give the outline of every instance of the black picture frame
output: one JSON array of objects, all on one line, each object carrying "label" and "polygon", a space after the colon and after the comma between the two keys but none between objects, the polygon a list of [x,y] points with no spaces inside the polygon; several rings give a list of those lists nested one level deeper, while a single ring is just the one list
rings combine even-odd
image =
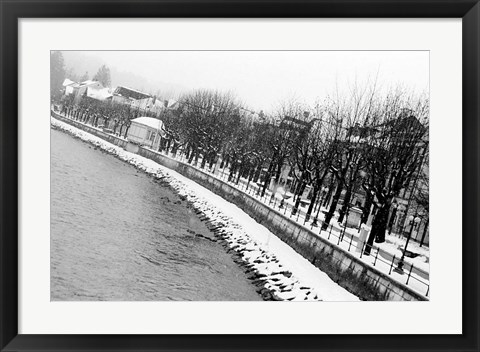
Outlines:
[{"label": "black picture frame", "polygon": [[[325,0],[261,0],[257,1],[245,0],[138,0],[99,1],[77,0],[31,0],[23,1],[1,0],[1,104],[1,172],[0,295],[0,351],[80,350],[91,351],[194,351],[198,350],[211,351],[313,351],[341,350],[346,351],[479,351],[479,263],[478,218],[479,82],[480,6],[476,0]],[[130,17],[142,18],[151,17],[320,17],[401,17],[410,18],[421,17],[462,18],[463,74],[463,153],[462,157],[463,185],[463,259],[463,335],[284,335],[280,336],[256,335],[18,335],[18,144],[18,18],[65,18],[84,17],[91,18]]]}]

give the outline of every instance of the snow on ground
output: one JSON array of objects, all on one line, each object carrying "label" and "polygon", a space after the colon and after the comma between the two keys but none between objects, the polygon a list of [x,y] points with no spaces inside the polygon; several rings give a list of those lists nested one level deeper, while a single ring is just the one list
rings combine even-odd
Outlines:
[{"label": "snow on ground", "polygon": [[[405,264],[404,274],[399,274],[393,270],[397,265],[399,259],[402,255],[402,250],[405,245],[405,238],[400,238],[393,235],[386,234],[386,242],[382,243],[374,243],[371,256],[360,256],[360,250],[355,249],[359,241],[359,234],[358,230],[350,228],[346,229],[342,241],[338,240],[344,228],[333,217],[330,223],[332,225],[327,231],[319,231],[318,236],[322,237],[333,245],[338,247],[353,254],[361,261],[388,275],[394,280],[406,285],[419,293],[423,295],[428,295],[429,289],[429,249],[420,247],[415,242],[411,241],[408,248],[412,249],[416,253],[421,254],[415,258],[404,257]],[[205,169],[202,170],[198,165],[190,165],[189,165],[220,179],[241,191],[247,193],[259,201],[291,218],[304,228],[314,231],[314,228],[311,223],[312,219],[305,221],[305,211],[300,208],[297,214],[292,218],[291,212],[293,205],[292,199],[286,200],[284,208],[280,210],[280,198],[275,194],[274,201],[271,201],[272,192],[267,189],[264,198],[257,194],[258,187],[255,183],[251,183],[247,189],[247,183],[245,179],[241,179],[237,185],[235,181],[228,181],[229,170],[223,170],[216,173]],[[320,212],[318,218],[320,225],[324,218],[324,213]],[[395,254],[395,264],[392,266],[392,259]],[[315,227],[315,233],[319,230],[319,227]],[[410,272],[411,264],[415,265]],[[180,161],[184,159],[180,156]]]},{"label": "snow on ground", "polygon": [[[420,269],[428,280],[429,274],[429,249],[420,247],[416,242],[410,241],[407,249],[419,255],[413,258],[409,257],[404,257],[404,263],[413,264],[415,268]],[[406,240],[393,234],[390,235],[386,234],[384,243],[374,243],[373,249],[374,253],[378,248],[392,256],[394,255],[398,260],[402,255]],[[344,230],[350,239],[352,235],[356,242],[360,236],[358,229],[348,227]],[[344,226],[338,223],[336,219],[332,219],[331,222],[334,227],[334,232],[338,232],[342,231]]]},{"label": "snow on ground", "polygon": [[[407,249],[419,255],[414,258],[405,257],[405,262],[413,264],[427,273],[429,272],[429,254],[430,254],[428,246],[424,246],[420,247],[419,243],[411,240]],[[380,248],[389,253],[398,257],[406,243],[406,237],[400,236],[394,233],[390,234],[386,233],[386,242],[382,243],[374,243],[374,248]],[[293,196],[290,192],[285,193],[291,197],[284,201],[286,214],[290,213],[294,205]],[[304,208],[300,207],[298,215],[299,217],[299,223],[303,223],[306,212],[306,205]],[[323,222],[325,213],[328,209],[322,206],[321,210],[318,214],[318,220]],[[275,198],[279,201],[283,198],[284,190],[280,187],[275,194]],[[227,167],[224,171],[218,171],[219,173],[214,175],[219,178],[225,179],[224,174],[228,175],[229,171]],[[346,232],[354,236],[358,237],[358,229],[351,228],[347,228]],[[339,225],[335,218],[332,218],[331,223],[339,230],[344,227]],[[267,190],[267,195],[264,199],[264,203],[268,204],[271,194],[270,190]],[[256,190],[258,186],[252,182],[249,187]],[[247,180],[241,177],[240,181],[245,187]],[[310,220],[311,221],[316,214],[314,211]],[[241,189],[242,184],[239,184],[237,188]],[[401,246],[400,253],[398,252],[399,248]]]},{"label": "snow on ground", "polygon": [[252,273],[253,283],[264,287],[259,291],[265,299],[288,300],[359,301],[358,297],[350,293],[331,280],[328,276],[313,265],[276,236],[245,213],[240,208],[189,179],[172,170],[162,166],[151,160],[125,150],[88,133],[51,117],[51,125],[61,129],[85,141],[95,145],[146,172],[168,183],[181,197],[185,197],[196,210],[200,217],[205,217],[214,233],[224,239],[245,265],[247,272]]},{"label": "snow on ground", "polygon": [[[348,228],[342,241],[338,241],[342,228],[335,219],[331,220],[331,227],[327,230],[323,231],[319,231],[319,227],[314,228],[311,224],[305,221],[305,216],[299,212],[299,213],[291,219],[295,219],[298,225],[315,232],[321,237],[329,242],[333,245],[353,254],[361,261],[370,266],[374,267],[378,270],[388,275],[394,280],[406,285],[420,294],[427,295],[429,291],[429,276],[428,272],[429,264],[421,261],[425,257],[409,258],[405,257],[405,263],[414,263],[415,269],[410,273],[410,265],[405,265],[404,270],[404,274],[397,273],[393,270],[397,265],[391,265],[391,261],[394,254],[382,247],[382,250],[390,254],[390,257],[384,258],[385,253],[376,256],[377,252],[381,245],[389,246],[388,239],[392,236],[387,236],[387,242],[381,244],[375,243],[370,256],[360,256],[360,250],[356,250],[358,242],[359,234],[357,230]],[[254,191],[255,187],[252,187],[252,191],[247,191],[249,194],[265,204],[283,213],[288,217],[292,209],[278,209],[279,202],[268,205],[271,193],[268,190],[266,197],[262,198]],[[232,186],[242,190],[242,186],[229,183]],[[323,220],[325,214],[319,214],[319,221]],[[401,250],[396,257],[397,262],[401,255]]]},{"label": "snow on ground", "polygon": [[[314,228],[312,224],[313,216],[307,222],[305,218],[306,211],[300,207],[298,213],[292,217],[291,212],[294,205],[292,198],[285,200],[283,208],[279,208],[281,202],[283,189],[272,195],[271,191],[267,189],[263,198],[257,192],[260,186],[241,177],[238,184],[236,180],[228,181],[229,169],[227,168],[221,170],[215,169],[201,168],[201,159],[197,164],[193,163],[188,165],[219,179],[242,192],[247,193],[258,201],[294,220],[298,225],[315,232],[319,231],[318,235],[333,245],[353,254],[362,262],[390,276],[393,280],[406,285],[420,294],[428,296],[429,290],[429,247],[420,247],[418,243],[410,241],[408,249],[420,255],[414,258],[405,256],[404,260],[405,264],[403,275],[394,271],[401,257],[406,238],[386,233],[386,241],[382,243],[374,243],[371,256],[360,255],[361,250],[356,248],[359,243],[359,229],[349,228],[343,229],[343,225],[340,225],[335,217],[330,220],[331,227],[325,231],[320,231],[318,226]],[[185,157],[161,153],[163,155],[178,161],[187,163]],[[323,222],[325,214],[322,210],[318,215],[319,226]],[[328,209],[321,207],[326,213]],[[345,231],[344,237],[340,235]],[[339,241],[339,237],[343,238]]]}]

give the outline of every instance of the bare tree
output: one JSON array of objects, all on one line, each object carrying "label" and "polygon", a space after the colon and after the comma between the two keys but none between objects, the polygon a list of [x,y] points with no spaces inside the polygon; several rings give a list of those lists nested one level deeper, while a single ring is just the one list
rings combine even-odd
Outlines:
[{"label": "bare tree", "polygon": [[202,163],[203,168],[206,162],[215,157],[225,143],[229,140],[239,123],[240,119],[237,103],[231,94],[224,94],[217,92],[205,90],[199,90],[192,93],[187,94],[181,97],[180,102],[181,107],[178,112],[180,133],[181,132],[187,142],[188,163],[192,163],[193,159],[197,160],[201,156],[203,156]]},{"label": "bare tree", "polygon": [[[336,100],[331,100],[326,107],[327,113],[333,121],[337,121],[338,126],[341,130],[340,137],[335,142],[335,155],[332,161],[331,172],[335,176],[337,187],[321,229],[326,230],[336,210],[343,190],[346,190],[344,201],[345,211],[348,206],[354,185],[358,178],[358,174],[361,168],[363,153],[362,148],[359,148],[358,137],[354,134],[357,128],[364,125],[372,109],[375,102],[375,85],[370,89],[366,88],[362,89],[355,86],[352,91],[348,99],[340,99],[337,94]],[[339,220],[343,221],[343,215],[341,215]]]},{"label": "bare tree", "polygon": [[428,147],[428,118],[429,104],[427,99],[420,98],[415,100],[406,97],[403,92],[397,90],[389,95],[378,104],[378,109],[370,115],[370,131],[369,136],[365,141],[365,155],[367,168],[369,176],[363,187],[374,195],[375,204],[377,209],[368,241],[366,253],[370,252],[374,240],[380,243],[385,241],[385,233],[387,226],[387,220],[393,200],[397,197],[402,189],[415,188],[415,184],[410,184],[417,179],[416,174],[421,172],[420,167],[423,163]]},{"label": "bare tree", "polygon": [[286,163],[291,154],[293,147],[296,143],[300,143],[308,131],[309,124],[306,122],[308,115],[302,105],[291,100],[281,104],[274,114],[273,121],[269,126],[268,133],[265,140],[269,148],[270,154],[268,167],[261,193],[262,197],[273,177],[276,184],[279,184],[282,168]]},{"label": "bare tree", "polygon": [[[318,116],[309,135],[312,140],[311,159],[312,157],[312,171],[309,175],[311,179],[312,191],[312,196],[309,207],[306,214],[306,221],[309,220],[315,204],[319,195],[324,182],[329,173],[331,173],[331,169],[333,158],[335,154],[336,143],[340,134],[340,129],[336,121],[330,119],[329,115],[325,115],[319,111],[318,106],[316,116]],[[317,224],[318,211],[316,216],[313,224]],[[319,211],[321,205],[319,201],[318,209]]]}]

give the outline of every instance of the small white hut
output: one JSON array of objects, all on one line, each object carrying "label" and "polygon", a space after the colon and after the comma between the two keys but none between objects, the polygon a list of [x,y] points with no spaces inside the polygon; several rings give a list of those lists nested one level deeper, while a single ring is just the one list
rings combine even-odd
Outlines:
[{"label": "small white hut", "polygon": [[66,78],[63,83],[64,91],[64,95],[67,96],[73,93],[74,93],[75,88],[77,88],[79,87],[79,83],[77,83],[67,78]]},{"label": "small white hut", "polygon": [[146,146],[157,151],[159,146],[161,138],[165,136],[165,132],[164,125],[162,121],[158,119],[150,117],[139,117],[131,121],[131,125],[128,131],[127,136],[127,140],[134,143],[142,146]]}]

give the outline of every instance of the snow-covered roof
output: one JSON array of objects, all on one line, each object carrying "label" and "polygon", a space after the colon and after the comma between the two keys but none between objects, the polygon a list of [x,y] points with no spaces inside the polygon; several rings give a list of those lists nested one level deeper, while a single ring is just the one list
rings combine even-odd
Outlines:
[{"label": "snow-covered roof", "polygon": [[173,99],[169,99],[165,101],[165,107],[170,109],[175,107],[177,103],[177,101]]},{"label": "snow-covered roof", "polygon": [[114,95],[117,95],[122,96],[128,98],[132,98],[137,100],[147,98],[151,97],[150,96],[150,95],[128,87],[122,86],[118,86],[114,91]]},{"label": "snow-covered roof", "polygon": [[67,78],[66,78],[63,83],[62,85],[65,87],[66,86],[68,86],[74,84],[75,82]]},{"label": "snow-covered roof", "polygon": [[99,89],[91,87],[88,87],[87,90],[87,96],[94,99],[103,101],[113,96],[112,95],[109,91],[108,88]]},{"label": "snow-covered roof", "polygon": [[100,82],[92,80],[87,80],[80,83],[81,86],[88,86],[93,84],[97,84],[101,86]]},{"label": "snow-covered roof", "polygon": [[140,118],[133,119],[132,122],[136,122],[136,123],[144,125],[152,128],[157,129],[163,130],[163,123],[161,120],[150,117],[138,117]]}]

